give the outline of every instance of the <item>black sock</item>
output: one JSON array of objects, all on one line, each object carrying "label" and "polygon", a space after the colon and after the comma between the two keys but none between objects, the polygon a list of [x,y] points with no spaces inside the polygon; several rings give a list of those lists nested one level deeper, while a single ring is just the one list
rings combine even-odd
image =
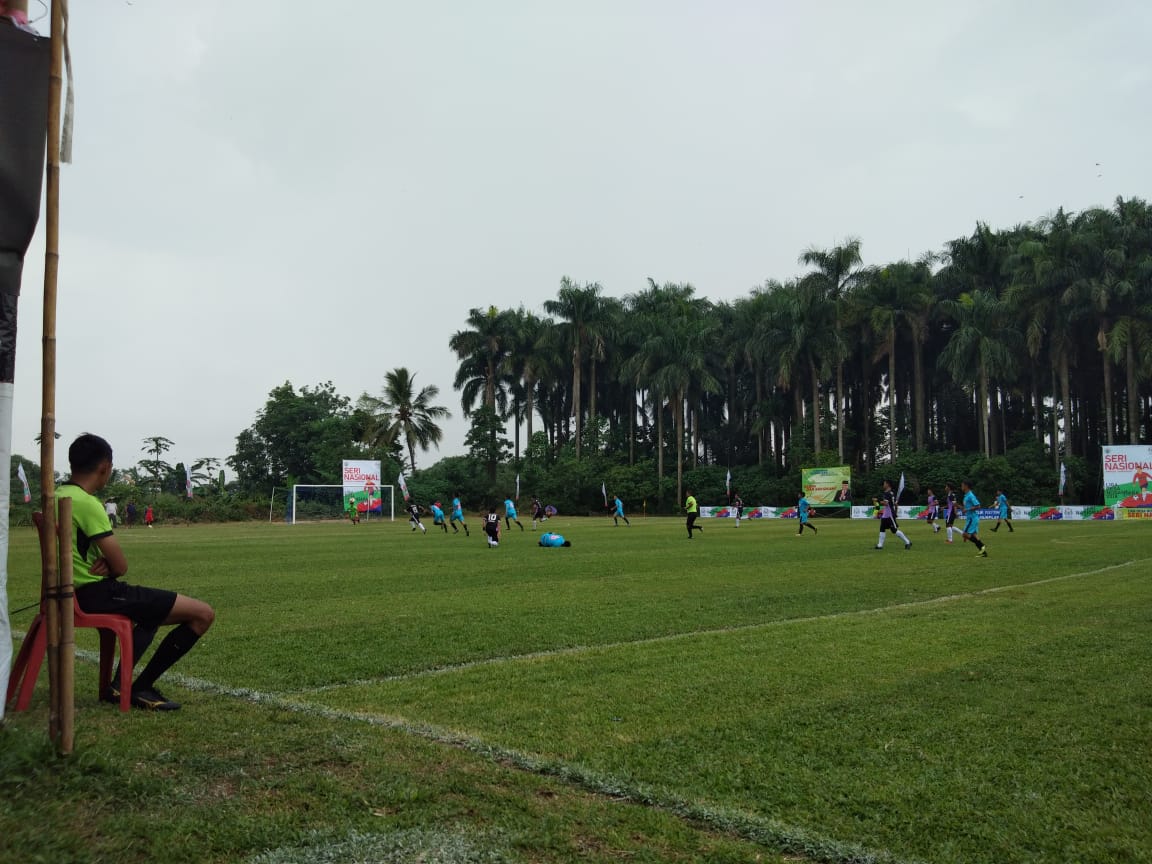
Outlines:
[{"label": "black sock", "polygon": [[[141,658],[153,640],[157,632],[156,628],[137,624],[133,630],[132,648],[133,654],[133,668],[138,665]],[[111,679],[113,686],[118,688],[122,669],[122,663],[118,663]]]},{"label": "black sock", "polygon": [[133,685],[134,689],[151,689],[158,678],[191,649],[200,637],[187,623],[182,623],[170,632],[160,644],[149,663]]},{"label": "black sock", "polygon": [[975,544],[979,550],[983,550],[985,544],[977,537],[973,535],[969,538],[971,542]]}]

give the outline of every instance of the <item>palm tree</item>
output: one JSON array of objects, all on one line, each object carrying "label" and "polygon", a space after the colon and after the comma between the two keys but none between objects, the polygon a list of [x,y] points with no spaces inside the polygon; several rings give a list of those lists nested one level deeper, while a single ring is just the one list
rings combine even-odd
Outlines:
[{"label": "palm tree", "polygon": [[[572,412],[574,420],[575,455],[578,460],[581,454],[581,435],[583,411],[581,401],[582,368],[585,356],[590,352],[592,359],[592,382],[595,383],[595,365],[608,329],[610,318],[609,308],[602,296],[602,287],[596,282],[579,287],[568,277],[563,277],[556,300],[545,301],[544,306],[546,312],[566,322],[560,325],[572,358]],[[591,400],[591,417],[595,414],[595,401],[594,394]]]},{"label": "palm tree", "polygon": [[467,321],[470,329],[458,331],[450,338],[449,345],[461,362],[454,383],[454,388],[462,391],[462,406],[465,417],[469,416],[478,396],[483,392],[483,405],[500,414],[505,413],[506,405],[498,405],[498,401],[506,401],[506,394],[500,383],[511,340],[508,316],[490,305],[487,310],[476,308],[470,309]]},{"label": "palm tree", "polygon": [[379,438],[384,441],[395,440],[402,437],[406,445],[410,470],[416,471],[415,452],[418,445],[423,453],[441,441],[443,433],[437,421],[450,418],[450,412],[444,407],[432,403],[439,393],[438,386],[430,385],[416,391],[415,374],[404,367],[399,367],[386,373],[382,397],[362,396],[358,403],[379,419]]},{"label": "palm tree", "polygon": [[[842,326],[842,302],[861,276],[859,269],[862,260],[860,253],[861,241],[856,238],[850,238],[844,244],[825,251],[812,246],[800,255],[799,262],[817,268],[810,276],[811,284],[833,304],[835,339],[834,353],[830,359],[836,366],[836,390],[834,396],[836,414],[839,461],[844,463],[844,387],[843,366],[844,360],[843,341],[840,334]],[[821,451],[818,440],[815,452]]]},{"label": "palm tree", "polygon": [[987,291],[977,291],[962,295],[958,301],[942,301],[943,311],[956,321],[957,327],[941,355],[941,361],[959,383],[977,386],[979,399],[977,410],[982,419],[983,434],[982,441],[985,458],[991,458],[989,385],[992,379],[1009,376],[1014,368],[1013,352],[1019,341],[1019,334],[1010,324],[1010,305]]},{"label": "palm tree", "polygon": [[[889,451],[892,458],[897,456],[897,418],[896,413],[898,390],[896,377],[898,331],[906,328],[912,337],[914,349],[913,353],[914,387],[913,401],[919,403],[922,391],[922,361],[921,348],[926,334],[927,320],[932,300],[930,284],[931,273],[926,259],[917,262],[899,261],[869,272],[855,301],[866,311],[870,328],[881,339],[872,361],[887,355],[888,365]],[[917,425],[917,448],[923,447],[922,417],[923,409],[918,403],[915,410],[921,420]]]}]

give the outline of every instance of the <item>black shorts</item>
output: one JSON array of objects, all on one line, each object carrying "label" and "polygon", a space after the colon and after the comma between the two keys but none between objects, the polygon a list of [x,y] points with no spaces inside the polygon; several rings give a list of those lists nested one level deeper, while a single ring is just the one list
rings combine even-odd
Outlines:
[{"label": "black shorts", "polygon": [[498,538],[499,534],[499,524],[486,523],[484,526],[485,533],[494,539]]},{"label": "black shorts", "polygon": [[957,514],[953,513],[948,516],[946,522],[946,527],[952,528],[956,520],[956,515]]},{"label": "black shorts", "polygon": [[78,586],[75,591],[78,604],[83,611],[92,614],[108,613],[123,615],[136,623],[150,627],[159,627],[166,620],[174,605],[177,596],[176,592],[135,585],[112,579],[103,579],[98,582]]},{"label": "black shorts", "polygon": [[894,533],[898,530],[898,525],[894,519],[888,518],[881,518],[880,531],[889,531]]}]

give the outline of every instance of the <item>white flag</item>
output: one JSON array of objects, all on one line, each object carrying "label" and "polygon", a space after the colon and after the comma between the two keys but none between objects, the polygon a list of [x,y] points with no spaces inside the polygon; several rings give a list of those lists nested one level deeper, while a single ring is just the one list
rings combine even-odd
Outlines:
[{"label": "white flag", "polygon": [[604,505],[607,506],[606,483],[602,481],[602,494],[604,501]]},{"label": "white flag", "polygon": [[189,500],[193,497],[193,485],[190,470],[186,464],[185,468],[186,474],[186,495]]},{"label": "white flag", "polygon": [[1058,493],[1060,497],[1065,494],[1066,482],[1066,469],[1065,464],[1061,461],[1059,475],[1059,489]]},{"label": "white flag", "polygon": [[398,476],[398,485],[400,486],[405,501],[409,501],[409,493],[403,472],[401,471]]},{"label": "white flag", "polygon": [[731,498],[731,481],[732,477],[729,469],[726,476],[726,493],[727,497]]},{"label": "white flag", "polygon": [[22,462],[18,464],[18,476],[22,483],[23,489],[24,502],[29,503],[31,499],[30,489],[26,473]]},{"label": "white flag", "polygon": [[516,487],[515,500],[519,501],[518,500],[520,496],[520,476],[518,473],[516,476]]},{"label": "white flag", "polygon": [[899,484],[896,494],[896,501],[898,504],[905,487],[905,476],[903,472],[902,472],[900,477]]}]

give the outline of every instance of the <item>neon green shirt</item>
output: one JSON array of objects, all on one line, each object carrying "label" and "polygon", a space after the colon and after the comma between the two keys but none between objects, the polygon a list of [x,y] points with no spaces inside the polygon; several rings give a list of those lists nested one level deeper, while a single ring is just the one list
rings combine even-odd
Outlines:
[{"label": "neon green shirt", "polygon": [[113,534],[109,518],[100,500],[77,485],[65,482],[55,490],[57,499],[68,498],[72,500],[73,552],[73,584],[79,586],[101,581],[103,577],[90,574],[90,567],[100,556],[100,552],[94,541]]},{"label": "neon green shirt", "polygon": [[694,496],[689,495],[686,500],[685,508],[687,513],[698,513],[698,507],[697,502]]}]

